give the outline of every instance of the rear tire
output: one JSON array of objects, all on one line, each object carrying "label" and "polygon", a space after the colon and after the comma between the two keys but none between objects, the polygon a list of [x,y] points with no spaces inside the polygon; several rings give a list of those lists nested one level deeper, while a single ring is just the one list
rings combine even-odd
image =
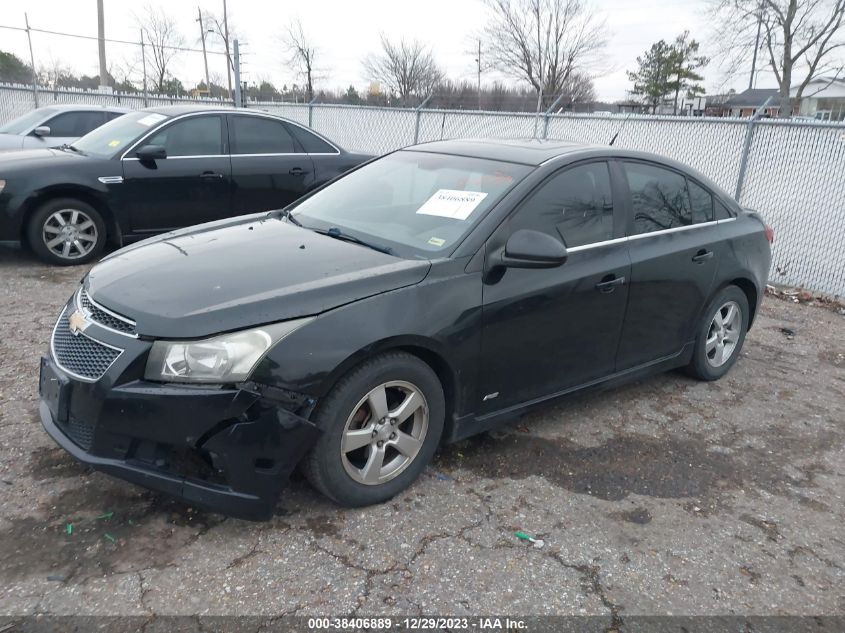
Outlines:
[{"label": "rear tire", "polygon": [[39,206],[30,219],[27,228],[27,237],[30,246],[37,256],[47,263],[61,265],[76,265],[88,263],[98,257],[105,245],[107,234],[105,223],[100,213],[92,206],[80,200],[72,198],[55,198]]},{"label": "rear tire", "polygon": [[732,285],[724,288],[717,293],[706,308],[697,336],[692,361],[686,369],[688,374],[700,380],[709,381],[717,380],[726,374],[738,359],[746,336],[750,312],[747,298],[744,292],[738,287]]},{"label": "rear tire", "polygon": [[445,418],[445,401],[442,387],[434,371],[417,357],[401,352],[390,352],[366,361],[344,376],[318,406],[313,422],[324,432],[302,463],[302,470],[312,486],[337,503],[346,506],[364,506],[384,502],[405,489],[415,480],[433,457],[441,437]]}]

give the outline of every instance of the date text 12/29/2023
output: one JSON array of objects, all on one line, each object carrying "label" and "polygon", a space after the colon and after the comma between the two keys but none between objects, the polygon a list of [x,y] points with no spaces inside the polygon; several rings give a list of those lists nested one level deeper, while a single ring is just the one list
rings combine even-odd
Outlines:
[{"label": "date text 12/29/2023", "polygon": [[433,631],[450,630],[503,631],[527,630],[527,624],[519,618],[499,617],[421,617],[401,617],[397,618],[383,617],[316,617],[308,619],[307,626],[309,631],[356,631],[360,630],[377,631],[381,630],[402,631],[433,630]]}]

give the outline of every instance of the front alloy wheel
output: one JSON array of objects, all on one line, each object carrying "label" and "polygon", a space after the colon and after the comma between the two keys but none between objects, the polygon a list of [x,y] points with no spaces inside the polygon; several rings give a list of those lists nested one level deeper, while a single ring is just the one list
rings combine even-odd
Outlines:
[{"label": "front alloy wheel", "polygon": [[429,416],[427,403],[419,388],[409,382],[392,381],[377,386],[361,399],[347,420],[344,429],[341,456],[345,470],[354,480],[367,485],[377,485],[391,480],[407,468],[418,455],[426,436]]},{"label": "front alloy wheel", "polygon": [[364,506],[386,501],[406,488],[416,479],[432,458],[442,434],[445,418],[445,399],[442,385],[432,368],[416,356],[403,352],[393,351],[381,354],[361,364],[342,377],[320,402],[311,419],[323,433],[301,464],[305,475],[315,488],[339,504],[350,506]]},{"label": "front alloy wheel", "polygon": [[49,215],[43,225],[42,232],[42,239],[46,247],[56,256],[68,260],[76,260],[86,257],[94,248],[98,241],[98,232],[96,224],[91,217],[81,210],[68,208],[58,210]]}]

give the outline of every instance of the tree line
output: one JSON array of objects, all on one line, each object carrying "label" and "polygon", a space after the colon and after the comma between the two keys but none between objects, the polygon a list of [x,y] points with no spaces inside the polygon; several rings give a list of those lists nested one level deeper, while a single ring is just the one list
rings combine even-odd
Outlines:
[{"label": "tree line", "polygon": [[[485,14],[471,51],[478,81],[448,79],[430,46],[423,41],[381,34],[378,49],[361,60],[361,76],[371,83],[362,95],[353,85],[344,90],[326,90],[328,75],[323,65],[324,49],[299,19],[292,19],[279,33],[277,44],[280,59],[295,77],[295,83],[278,87],[259,77],[244,86],[247,98],[261,100],[308,101],[414,107],[426,100],[429,107],[540,111],[553,106],[558,110],[572,109],[595,100],[594,79],[610,71],[602,62],[612,38],[605,19],[588,0],[484,0]],[[790,88],[796,87],[799,100],[810,82],[819,77],[836,78],[845,75],[845,0],[701,0],[717,35],[715,57],[728,80],[769,69],[777,82],[783,114],[791,112]],[[200,10],[199,19],[203,40],[214,35],[226,59],[226,78],[214,74],[186,89],[173,70],[187,40],[176,21],[161,8],[146,7],[136,19],[145,41],[144,54],[110,69],[109,84],[123,92],[138,91],[144,84],[149,91],[179,96],[195,91],[214,97],[230,98],[234,63],[231,44],[238,36],[236,27],[224,17]],[[679,113],[682,99],[704,93],[704,71],[713,60],[701,54],[699,42],[686,30],[670,42],[660,39],[635,59],[627,71],[631,98],[653,112],[664,105]],[[39,83],[57,88],[95,88],[99,83],[98,77],[77,76],[59,63],[38,68]],[[12,53],[0,53],[0,81],[31,82],[32,70]],[[494,71],[498,81],[481,81]],[[139,77],[139,67],[146,67],[146,77]]]}]

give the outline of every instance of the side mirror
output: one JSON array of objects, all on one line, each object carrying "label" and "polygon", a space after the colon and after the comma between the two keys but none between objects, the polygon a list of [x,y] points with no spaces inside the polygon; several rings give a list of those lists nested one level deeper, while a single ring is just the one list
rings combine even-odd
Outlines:
[{"label": "side mirror", "polygon": [[166,159],[167,155],[165,147],[160,145],[145,145],[136,151],[136,157],[142,161],[152,161]]},{"label": "side mirror", "polygon": [[46,137],[50,136],[51,132],[51,127],[44,125],[36,127],[32,132],[34,136],[41,137]]},{"label": "side mirror", "polygon": [[517,268],[552,268],[562,265],[568,258],[567,249],[561,241],[550,235],[536,230],[521,229],[513,233],[508,239],[497,263],[502,266]]}]

